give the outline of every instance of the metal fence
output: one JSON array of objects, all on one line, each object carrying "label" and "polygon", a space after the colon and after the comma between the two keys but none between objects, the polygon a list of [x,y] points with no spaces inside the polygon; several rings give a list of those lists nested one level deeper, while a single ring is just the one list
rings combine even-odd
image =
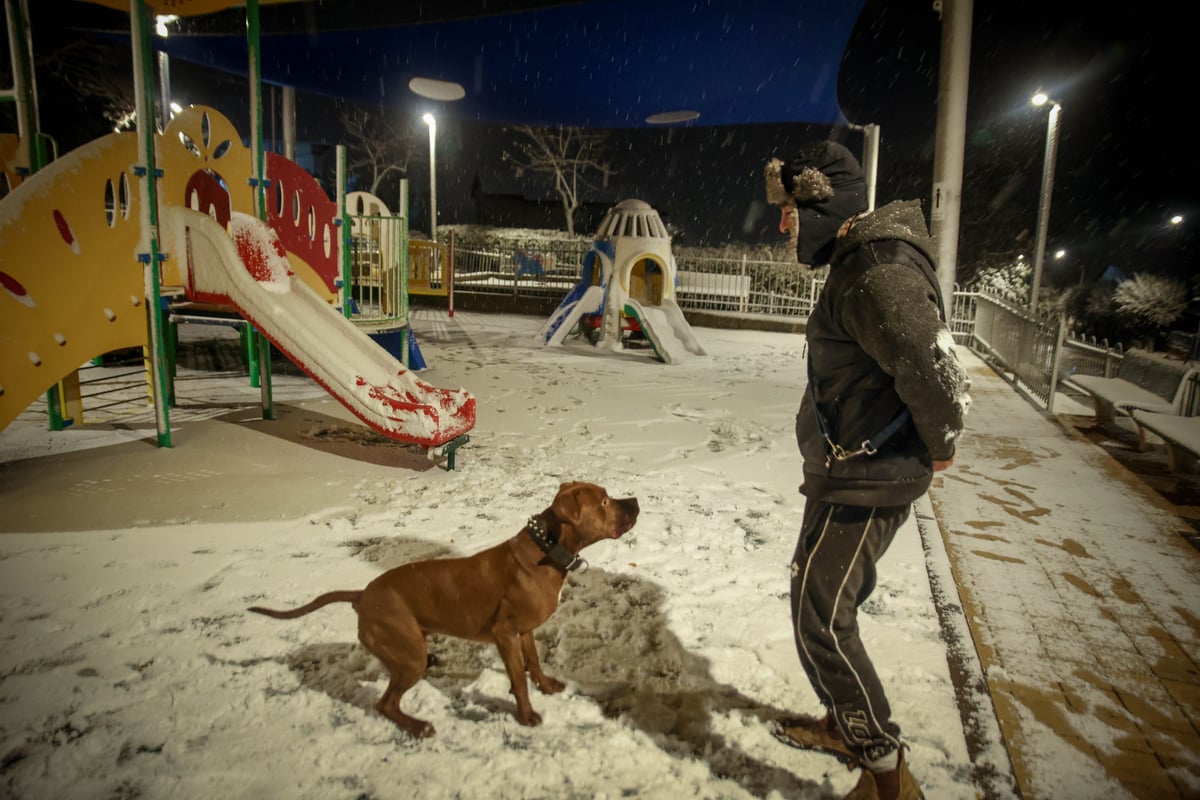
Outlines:
[{"label": "metal fence", "polygon": [[408,282],[408,248],[406,219],[396,216],[352,216],[350,243],[350,279],[351,319],[357,323],[380,324],[400,322],[407,318],[409,292],[405,290]]},{"label": "metal fence", "polygon": [[459,246],[454,247],[454,288],[456,293],[506,294],[516,297],[543,298],[550,296],[564,296],[580,280],[584,258],[590,248],[589,243],[568,241],[556,242],[511,240],[503,244]]},{"label": "metal fence", "polygon": [[[806,317],[812,309],[822,281],[812,273],[786,263],[693,255],[684,250],[676,253],[678,304],[685,310],[711,311],[761,316]],[[467,245],[455,247],[455,292],[505,294],[517,297],[542,298],[564,295],[581,280],[583,259],[592,246],[585,242],[512,241],[500,246]]]},{"label": "metal fence", "polygon": [[446,296],[451,285],[444,279],[448,269],[447,245],[426,240],[410,240],[408,245],[409,267],[409,275],[408,290],[410,294]]},{"label": "metal fence", "polygon": [[[1121,348],[1078,337],[1067,331],[1064,318],[1035,316],[999,298],[972,291],[955,291],[950,300],[948,324],[957,344],[969,346],[1042,406],[1052,413],[1056,394],[1063,392],[1086,394],[1070,383],[1072,375],[1113,375],[1123,355]],[[756,318],[806,319],[813,309],[824,281],[824,273],[800,269],[794,264],[775,261],[716,257],[679,248],[675,250],[677,273],[676,300],[682,309]],[[455,292],[508,293],[515,297],[563,297],[581,278],[581,266],[590,244],[582,242],[514,242],[499,246],[461,246],[455,249]]]},{"label": "metal fence", "polygon": [[[677,275],[676,298],[681,309],[765,318],[805,319],[812,311],[824,281],[824,273],[798,268],[794,263],[710,256],[679,248],[675,252]],[[502,246],[461,245],[454,249],[455,266],[454,285],[456,293],[508,294],[514,297],[544,298],[562,297],[582,279],[582,265],[591,243],[566,241],[557,242],[541,240],[536,242],[513,241]],[[973,329],[973,294],[961,300],[956,293],[951,324],[957,340],[965,343]]]},{"label": "metal fence", "polygon": [[974,295],[975,323],[970,345],[1003,372],[1008,372],[1015,383],[1027,391],[1051,412],[1060,374],[1061,356],[1064,343],[1064,325],[1061,318],[1052,321],[1032,316],[1026,312],[988,295],[978,293]]},{"label": "metal fence", "polygon": [[[1064,316],[1035,316],[1000,299],[979,293],[956,293],[956,303],[970,300],[974,307],[974,327],[967,344],[1052,413],[1056,395],[1069,395],[1090,402],[1088,393],[1071,382],[1077,376],[1114,377],[1125,354],[1122,347],[1079,336],[1068,330]],[[1179,412],[1186,417],[1200,414],[1200,386],[1193,380],[1186,388]]]}]

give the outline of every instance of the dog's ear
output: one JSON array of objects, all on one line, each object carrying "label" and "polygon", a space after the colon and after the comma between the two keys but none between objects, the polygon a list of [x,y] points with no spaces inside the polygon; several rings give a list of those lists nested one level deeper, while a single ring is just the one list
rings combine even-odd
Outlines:
[{"label": "dog's ear", "polygon": [[571,482],[562,484],[558,493],[555,498],[551,507],[555,515],[561,520],[574,525],[578,523],[582,510],[582,505],[579,497],[580,489],[577,483]]}]

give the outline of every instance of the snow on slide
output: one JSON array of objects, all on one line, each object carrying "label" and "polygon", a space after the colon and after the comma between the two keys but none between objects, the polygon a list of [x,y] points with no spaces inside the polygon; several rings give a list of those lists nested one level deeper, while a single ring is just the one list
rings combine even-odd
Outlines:
[{"label": "snow on slide", "polygon": [[567,334],[571,332],[583,314],[597,314],[603,310],[604,290],[602,286],[591,285],[585,288],[579,284],[564,299],[553,314],[534,336],[544,344],[562,344]]},{"label": "snow on slide", "polygon": [[464,390],[447,390],[425,383],[299,280],[293,278],[283,248],[272,230],[253,216],[234,212],[230,222],[232,237],[210,216],[184,208],[164,208],[162,228],[166,251],[187,262],[189,294],[195,300],[232,305],[268,339],[368,426],[391,438],[428,447],[443,445],[471,429],[475,421],[475,399]]},{"label": "snow on slide", "polygon": [[644,306],[631,298],[626,300],[626,313],[630,313],[637,318],[644,333],[650,341],[659,357],[668,364],[676,363],[690,356],[703,356],[707,355],[694,335],[681,310],[673,300],[665,299],[657,306]]}]

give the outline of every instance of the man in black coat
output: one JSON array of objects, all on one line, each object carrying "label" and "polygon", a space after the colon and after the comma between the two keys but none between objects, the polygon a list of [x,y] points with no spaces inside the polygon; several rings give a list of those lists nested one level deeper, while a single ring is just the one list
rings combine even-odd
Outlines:
[{"label": "man in black coat", "polygon": [[876,564],[911,511],[911,504],[928,490],[934,472],[950,467],[969,404],[969,379],[956,357],[934,266],[935,249],[918,201],[894,202],[866,214],[865,183],[857,159],[839,143],[821,142],[806,146],[787,162],[774,158],[766,165],[767,200],[782,207],[781,231],[791,233],[800,265],[830,267],[828,278],[806,326],[809,384],[797,416],[796,433],[803,460],[805,511],[792,565],[791,597],[795,639],[802,664],[827,713],[823,719],[803,718],[781,721],[775,735],[797,747],[828,751],[864,769],[857,786],[846,798],[856,800],[924,797],[905,762],[899,726],[892,720],[887,696],[858,635],[857,610],[875,587]]}]

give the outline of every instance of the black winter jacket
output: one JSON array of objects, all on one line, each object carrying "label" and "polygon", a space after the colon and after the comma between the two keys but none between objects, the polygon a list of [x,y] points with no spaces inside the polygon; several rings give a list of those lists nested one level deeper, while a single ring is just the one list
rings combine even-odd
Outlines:
[{"label": "black winter jacket", "polygon": [[954,354],[952,338],[941,317],[942,302],[933,265],[934,246],[917,201],[895,202],[857,219],[835,244],[827,281],[806,327],[810,380],[833,442],[852,452],[884,430],[906,407],[912,416],[874,455],[862,454],[841,460],[831,458],[812,407],[813,391],[806,391],[797,418],[797,438],[804,461],[804,482],[800,490],[809,498],[861,507],[910,504],[927,490],[932,478],[932,460],[951,459],[969,404],[969,379]]}]

